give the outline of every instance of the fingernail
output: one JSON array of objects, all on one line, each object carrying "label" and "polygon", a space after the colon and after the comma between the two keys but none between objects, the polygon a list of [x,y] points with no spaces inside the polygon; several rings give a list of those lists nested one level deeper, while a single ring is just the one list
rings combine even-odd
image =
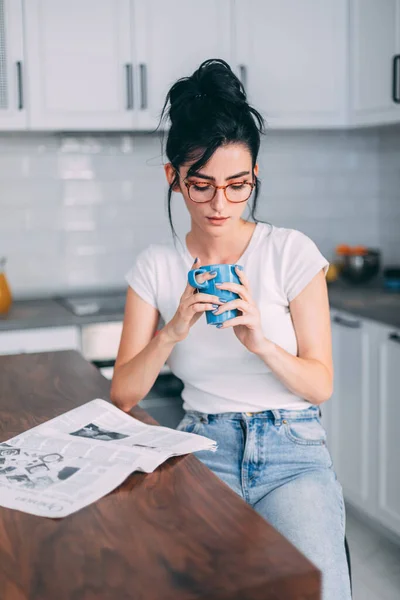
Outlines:
[{"label": "fingernail", "polygon": [[221,298],[219,300],[224,303],[226,303],[228,300]]},{"label": "fingernail", "polygon": [[213,315],[217,314],[218,310],[219,309],[212,311],[212,314],[215,314]]},{"label": "fingernail", "polygon": [[199,259],[200,258],[196,257],[194,262],[197,263]]},{"label": "fingernail", "polygon": [[220,329],[221,328],[223,324],[221,323],[217,325],[216,324],[216,328]]},{"label": "fingernail", "polygon": [[209,275],[214,276],[218,274],[216,273],[218,272],[214,271],[209,273],[211,274]]},{"label": "fingernail", "polygon": [[214,304],[212,304],[212,306],[214,309],[218,309],[220,307],[218,305]]}]

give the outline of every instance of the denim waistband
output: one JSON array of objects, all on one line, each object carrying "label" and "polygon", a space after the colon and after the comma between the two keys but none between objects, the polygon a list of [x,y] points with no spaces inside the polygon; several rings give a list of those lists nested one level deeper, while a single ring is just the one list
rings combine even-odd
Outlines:
[{"label": "denim waistband", "polygon": [[316,405],[312,405],[308,408],[299,410],[281,409],[270,409],[258,412],[234,412],[214,413],[210,414],[191,409],[186,411],[186,414],[195,416],[199,418],[204,422],[224,419],[231,420],[248,420],[257,419],[270,420],[279,425],[284,420],[290,421],[295,420],[308,420],[320,416],[320,407]]}]

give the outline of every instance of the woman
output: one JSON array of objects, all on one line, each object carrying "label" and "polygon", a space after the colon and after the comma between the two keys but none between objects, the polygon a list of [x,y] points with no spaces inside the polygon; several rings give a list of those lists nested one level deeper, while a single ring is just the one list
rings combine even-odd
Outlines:
[{"label": "woman", "polygon": [[[342,489],[336,477],[326,442],[326,434],[319,420],[319,406],[331,396],[333,376],[329,311],[325,274],[328,264],[313,242],[301,232],[260,222],[254,217],[259,187],[257,158],[264,119],[247,102],[243,86],[224,61],[212,60],[204,62],[191,77],[181,79],[170,88],[161,116],[165,118],[168,102],[171,125],[167,138],[165,172],[169,184],[168,211],[175,242],[170,203],[172,191],[181,194],[191,217],[191,228],[183,244],[153,244],[141,252],[127,276],[128,288],[123,331],[110,394],[116,405],[127,412],[147,394],[165,362],[184,383],[183,397],[186,414],[177,429],[206,436],[218,442],[218,452],[200,451],[195,455],[287,538],[323,572],[323,600],[349,600],[350,586],[344,546],[345,514]],[[217,263],[241,264],[244,270],[237,270],[241,284],[223,284],[219,287],[238,293],[239,299],[223,304],[218,297],[198,292],[186,282],[190,268]],[[208,310],[224,311],[236,308],[241,316],[225,322],[220,329],[207,324],[203,313]],[[252,223],[242,217],[253,191]],[[154,336],[161,315],[166,325]],[[197,278],[201,282],[216,275],[211,273]]]}]

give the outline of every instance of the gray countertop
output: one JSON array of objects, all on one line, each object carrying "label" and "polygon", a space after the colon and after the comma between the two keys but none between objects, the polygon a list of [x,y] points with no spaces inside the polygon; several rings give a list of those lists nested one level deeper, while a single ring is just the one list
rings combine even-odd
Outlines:
[{"label": "gray countertop", "polygon": [[379,283],[375,284],[360,286],[352,286],[337,282],[328,285],[328,290],[330,305],[333,308],[344,311],[359,317],[373,320],[396,328],[400,328],[400,293],[386,290]]},{"label": "gray countertop", "polygon": [[68,326],[80,326],[92,323],[118,321],[122,321],[123,317],[122,311],[100,315],[92,314],[94,315],[77,316],[72,313],[63,306],[51,298],[44,299],[30,299],[14,301],[10,310],[6,315],[0,315],[0,331],[4,330],[27,329],[45,327]]},{"label": "gray countertop", "polygon": [[[400,329],[400,293],[385,291],[380,283],[361,286],[351,286],[340,282],[336,282],[328,285],[330,306],[357,316],[366,318],[380,322]],[[0,315],[0,331],[45,327],[68,326],[80,326],[92,323],[122,321],[123,317],[123,311],[101,315],[94,315],[76,316],[52,298],[42,298],[44,299],[19,300],[15,301],[7,315]]]}]

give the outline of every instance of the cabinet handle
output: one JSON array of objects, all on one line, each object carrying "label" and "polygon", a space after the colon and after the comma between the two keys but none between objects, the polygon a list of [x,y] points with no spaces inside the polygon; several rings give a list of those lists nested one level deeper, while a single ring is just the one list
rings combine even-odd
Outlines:
[{"label": "cabinet handle", "polygon": [[359,321],[351,321],[344,318],[343,317],[335,316],[333,319],[334,323],[350,328],[356,329],[361,327],[361,322]]},{"label": "cabinet handle", "polygon": [[389,335],[389,340],[399,343],[400,343],[400,335],[397,333],[392,333],[390,334]]},{"label": "cabinet handle", "polygon": [[125,66],[126,76],[126,98],[127,100],[126,105],[126,109],[131,111],[134,107],[133,94],[133,73],[132,64],[128,62]]},{"label": "cabinet handle", "polygon": [[240,73],[239,78],[244,88],[246,89],[247,85],[247,67],[244,65],[239,65],[239,69]]},{"label": "cabinet handle", "polygon": [[107,360],[94,360],[90,361],[91,363],[99,369],[104,368],[114,367],[115,365],[115,361],[114,359],[111,359]]},{"label": "cabinet handle", "polygon": [[141,104],[140,108],[143,110],[147,109],[148,105],[147,88],[147,68],[146,64],[141,64],[139,65],[140,71],[141,93]]},{"label": "cabinet handle", "polygon": [[400,80],[399,76],[400,66],[400,54],[393,56],[393,63],[392,86],[393,84],[392,91],[392,98],[394,103],[400,104],[400,84],[399,86]]},{"label": "cabinet handle", "polygon": [[24,102],[23,93],[23,79],[22,68],[22,64],[21,60],[16,62],[17,74],[18,96],[18,110],[23,110],[24,106],[23,107]]}]

